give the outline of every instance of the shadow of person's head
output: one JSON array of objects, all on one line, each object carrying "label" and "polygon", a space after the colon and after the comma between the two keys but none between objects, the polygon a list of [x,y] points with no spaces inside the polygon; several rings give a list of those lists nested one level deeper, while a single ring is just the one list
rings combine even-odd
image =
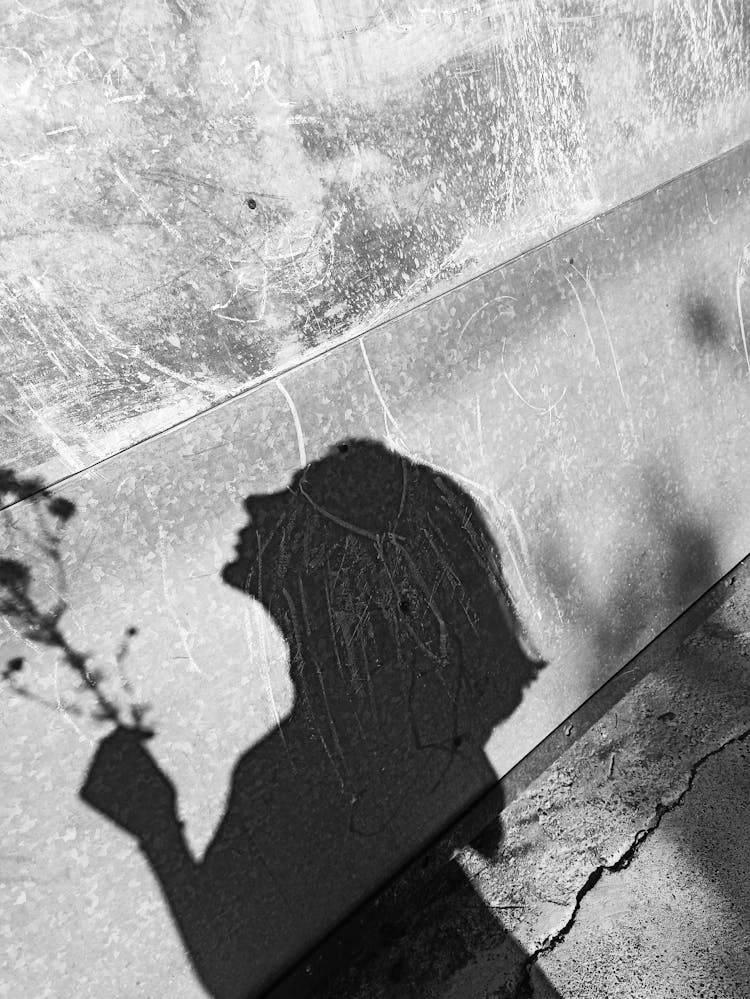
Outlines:
[{"label": "shadow of person's head", "polygon": [[403,766],[417,758],[441,756],[445,767],[456,754],[478,754],[496,725],[511,714],[541,666],[524,655],[518,641],[518,626],[507,596],[496,546],[473,500],[449,478],[374,441],[353,438],[333,446],[325,456],[298,471],[285,491],[246,498],[248,521],[238,535],[236,560],[223,567],[222,580],[261,602],[276,621],[289,644],[291,676],[297,697],[292,719],[304,717],[333,744],[345,745],[350,759],[361,758],[351,743],[360,743],[370,764]]}]

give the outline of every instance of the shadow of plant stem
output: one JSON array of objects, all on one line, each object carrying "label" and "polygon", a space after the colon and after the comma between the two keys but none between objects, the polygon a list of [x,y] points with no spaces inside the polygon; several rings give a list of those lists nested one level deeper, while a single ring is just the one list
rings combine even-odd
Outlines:
[{"label": "shadow of plant stem", "polygon": [[[124,661],[128,653],[131,639],[138,633],[135,627],[127,627],[115,657],[121,685],[130,702],[125,716],[121,707],[104,692],[102,685],[105,678],[102,671],[89,666],[92,656],[71,646],[59,624],[69,605],[62,595],[50,609],[42,608],[32,595],[33,574],[30,566],[17,559],[0,556],[0,614],[18,629],[23,638],[61,651],[63,661],[79,681],[80,689],[93,697],[95,705],[89,716],[99,721],[111,721],[120,726],[136,730],[146,736],[154,733],[144,725],[148,705],[133,701],[133,689],[124,672]],[[58,594],[65,594],[67,586],[61,554],[62,528],[75,514],[75,504],[66,498],[52,495],[37,477],[20,477],[11,469],[0,467],[0,507],[6,507],[24,499],[31,508],[37,534],[18,524],[9,511],[5,513],[11,530],[29,550],[38,549],[55,567]],[[23,657],[17,656],[8,660],[0,673],[0,677],[16,694],[56,710],[61,706],[41,696],[23,681],[26,663]],[[81,715],[84,711],[76,704],[64,704],[63,709],[70,714]]]}]

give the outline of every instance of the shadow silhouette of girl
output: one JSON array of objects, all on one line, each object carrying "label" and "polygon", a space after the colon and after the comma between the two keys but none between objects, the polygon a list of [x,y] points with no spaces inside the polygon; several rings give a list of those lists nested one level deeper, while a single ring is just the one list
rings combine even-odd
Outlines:
[{"label": "shadow silhouette of girl", "polygon": [[497,779],[483,749],[494,727],[511,714],[540,667],[521,650],[494,543],[472,499],[444,475],[369,440],[347,440],[296,473],[289,487],[276,494],[249,496],[245,503],[249,521],[239,534],[236,559],[223,568],[222,580],[263,604],[288,641],[295,703],[290,716],[238,759],[233,773],[226,811],[202,862],[191,857],[177,813],[175,789],[149,753],[144,733],[120,726],[100,744],[81,792],[84,800],[136,837],[158,881],[200,980],[215,999],[242,999],[258,993],[462,811]]}]

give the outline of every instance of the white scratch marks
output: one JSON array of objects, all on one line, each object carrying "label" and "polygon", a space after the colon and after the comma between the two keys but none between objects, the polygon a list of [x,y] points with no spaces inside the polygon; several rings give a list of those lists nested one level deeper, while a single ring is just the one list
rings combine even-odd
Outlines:
[{"label": "white scratch marks", "polygon": [[[64,441],[55,431],[43,414],[43,404],[37,395],[38,409],[30,402],[24,390],[17,382],[13,381],[14,386],[20,398],[42,430],[48,437],[60,458],[66,462],[72,471],[79,471],[85,463],[81,455]],[[31,385],[28,390],[37,393]]]},{"label": "white scratch marks", "polygon": [[38,75],[32,58],[26,50],[18,46],[9,45],[0,47],[4,51],[13,51],[19,53],[28,63],[31,69],[30,73],[19,86],[17,91],[16,96],[25,96],[27,95],[33,81]]},{"label": "white scratch marks", "polygon": [[597,354],[593,337],[582,301],[575,286],[569,277],[565,274],[565,279],[569,284],[578,304],[579,311],[581,315],[588,337],[592,352],[593,357],[598,366],[602,366]]},{"label": "white scratch marks", "polygon": [[505,300],[518,301],[514,296],[504,295],[492,299],[484,304],[474,311],[466,321],[460,331],[455,344],[459,345],[466,330],[475,318],[484,310],[490,306],[500,301]]},{"label": "white scratch marks", "polygon": [[[523,574],[508,536],[507,523],[511,520],[525,563],[529,565],[529,551],[518,518],[513,509],[506,503],[501,503],[493,490],[483,485],[479,482],[453,469],[448,469],[428,456],[419,455],[409,448],[404,440],[398,423],[391,412],[375,377],[363,340],[359,339],[360,348],[373,389],[383,410],[386,438],[396,444],[413,462],[422,462],[447,478],[470,488],[488,514],[501,525],[505,543],[504,547],[514,568],[518,585],[521,589],[528,606],[537,618],[541,618],[541,612],[535,608],[531,595],[525,583]],[[402,437],[395,443],[389,429],[388,420]],[[545,415],[557,406],[565,393],[564,389],[562,394],[549,410],[544,409],[539,412]]]},{"label": "white scratch marks", "polygon": [[56,657],[53,672],[56,707],[59,714],[63,717],[64,721],[72,727],[82,739],[92,747],[94,746],[94,740],[89,737],[80,727],[75,721],[69,709],[63,704],[60,692],[59,683],[59,657]]},{"label": "white scratch marks", "polygon": [[195,388],[202,393],[210,393],[210,391],[199,383],[196,379],[185,377],[170,367],[162,364],[156,361],[141,351],[139,355],[145,365],[191,388]]},{"label": "white scratch marks", "polygon": [[214,312],[228,308],[230,304],[234,301],[238,293],[240,285],[240,281],[236,281],[234,290],[224,303],[216,303],[210,306],[210,310]]},{"label": "white scratch marks", "polygon": [[483,432],[481,406],[479,394],[475,395],[476,426],[476,430],[480,456],[486,466],[487,458],[484,446],[484,437]]},{"label": "white scratch marks", "polygon": [[263,276],[261,288],[260,302],[256,319],[248,322],[257,323],[264,319],[267,305],[268,283],[268,268],[267,263],[268,237],[267,231],[264,240],[264,244],[262,257],[263,271]]},{"label": "white scratch marks", "polygon": [[399,435],[403,438],[399,424],[393,416],[381,391],[372,368],[365,346],[363,337],[359,341],[360,349],[368,374],[372,386],[382,408],[384,420],[384,429],[385,435],[390,442],[394,443],[388,423],[389,420]]},{"label": "white scratch marks", "polygon": [[741,294],[742,288],[747,280],[747,275],[745,270],[745,266],[748,261],[750,246],[750,242],[744,246],[737,263],[735,287],[738,316],[740,327],[740,331],[748,373],[750,374],[750,357],[748,351],[748,347],[743,314]]},{"label": "white scratch marks", "polygon": [[718,224],[718,221],[714,219],[711,213],[708,201],[707,193],[704,193],[705,203],[707,215],[710,222],[714,226]]},{"label": "white scratch marks", "polygon": [[45,132],[45,135],[48,137],[54,136],[78,130],[79,125],[69,125]]},{"label": "white scratch marks", "polygon": [[126,94],[128,95],[123,95],[109,99],[108,103],[112,104],[117,103],[139,103],[144,99],[145,95],[143,94]]},{"label": "white scratch marks", "polygon": [[181,240],[181,235],[158,211],[133,185],[124,175],[116,164],[113,168],[115,174],[124,186],[130,190],[146,213],[156,220],[171,236],[177,240]]},{"label": "white scratch marks", "polygon": [[[319,686],[333,741],[342,765],[346,767],[346,760],[339,733],[327,694],[325,681],[317,655],[313,651],[313,637],[315,633],[314,629],[310,622],[310,616],[301,576],[298,574],[298,587],[300,598],[300,604],[305,628],[310,640],[309,648],[312,653],[310,657],[314,664]],[[344,790],[345,784],[342,774],[324,742],[325,749],[340,784],[341,789]]]},{"label": "white scratch marks", "polygon": [[610,329],[597,295],[591,283],[588,271],[584,274],[574,267],[575,270],[584,281],[589,291],[593,298],[603,324],[620,391],[623,399],[627,405],[628,402],[620,374],[619,365],[611,335]]},{"label": "white scratch marks", "polygon": [[295,404],[290,394],[279,378],[276,383],[280,391],[286,400],[290,410],[294,424],[297,440],[299,455],[300,466],[304,468],[307,464],[305,444],[299,415]]},{"label": "white scratch marks", "polygon": [[34,163],[44,162],[49,161],[51,157],[49,152],[42,154],[32,154],[16,158],[0,160],[0,166],[10,166],[25,167]]},{"label": "white scratch marks", "polygon": [[68,19],[74,16],[73,12],[67,12],[57,15],[50,15],[44,12],[37,11],[24,5],[19,0],[15,0],[15,4],[22,12],[44,20],[53,21]]},{"label": "white scratch marks", "polygon": [[15,626],[10,618],[4,615],[0,615],[0,620],[3,624],[19,642],[21,642],[28,648],[34,652],[38,650],[37,644],[33,641],[23,632]]},{"label": "white scratch marks", "polygon": [[253,90],[257,89],[262,86],[264,90],[271,100],[278,106],[282,108],[288,108],[293,107],[293,103],[279,98],[270,86],[271,77],[273,72],[271,64],[261,64],[259,60],[255,59],[249,64],[253,71]]},{"label": "white scratch marks", "polygon": [[501,365],[503,375],[507,383],[513,392],[523,404],[537,413],[542,416],[550,416],[565,396],[567,389],[563,388],[562,392],[556,401],[546,408],[538,406],[526,400],[513,383],[506,370],[504,354],[505,355],[506,338],[504,338],[501,353]]},{"label": "white scratch marks", "polygon": [[167,570],[166,545],[167,534],[161,522],[161,515],[148,489],[144,487],[144,492],[157,518],[158,540],[158,552],[160,563],[162,582],[162,588],[166,609],[178,632],[187,659],[193,670],[203,676],[205,672],[200,669],[192,653],[192,630],[188,632],[181,620],[174,600]]},{"label": "white scratch marks", "polygon": [[[88,349],[67,324],[42,283],[30,273],[27,278],[29,284],[46,307],[74,346],[78,348],[90,358],[100,368],[107,367],[103,360]],[[19,305],[19,310],[30,323],[32,322]],[[43,334],[37,330],[42,340],[46,344]],[[14,293],[14,297],[18,303],[19,296]],[[36,330],[36,325],[32,324]]]}]

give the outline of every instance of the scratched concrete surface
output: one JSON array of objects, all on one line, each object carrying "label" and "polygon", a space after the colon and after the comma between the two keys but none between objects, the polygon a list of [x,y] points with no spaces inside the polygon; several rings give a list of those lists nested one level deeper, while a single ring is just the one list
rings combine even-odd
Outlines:
[{"label": "scratched concrete surface", "polygon": [[[213,995],[232,995],[222,978],[235,945],[250,964],[236,980],[256,991],[434,836],[455,814],[518,760],[750,548],[748,542],[750,371],[743,338],[750,145],[723,158],[208,413],[64,483],[51,495],[4,509],[2,660],[18,682],[50,701],[51,709],[3,689],[2,834],[6,852],[2,933],[14,943],[11,988],[29,996],[113,995],[201,994],[190,964]],[[112,752],[87,782],[89,808],[77,796],[106,726],[90,717],[92,675],[114,701],[146,700],[156,734],[146,749],[130,744],[127,767],[114,779]],[[491,566],[498,562],[530,648],[548,660],[538,674],[506,632]],[[137,794],[144,781],[158,796],[159,835],[104,795],[103,785]],[[373,442],[307,467],[347,437]],[[210,918],[190,901],[220,905],[219,875],[232,899]],[[70,670],[85,652],[89,690]],[[5,501],[20,490],[6,475]],[[318,732],[304,729],[312,712]]]},{"label": "scratched concrete surface", "polygon": [[4,401],[0,460],[55,480],[228,397],[269,371],[338,338],[346,337],[724,151],[747,137],[750,15],[743,0],[535,0],[484,0],[458,5],[449,0],[279,0],[269,5],[237,0],[212,3],[199,0],[15,1],[3,5],[0,57],[0,111],[4,136],[0,172],[0,388]]},{"label": "scratched concrete surface", "polygon": [[734,999],[746,995],[750,972],[750,883],[746,874],[750,835],[750,582],[747,572],[729,600],[678,651],[638,685],[502,814],[503,843],[490,860],[468,847],[458,856],[469,882],[441,881],[409,900],[370,958],[356,962],[315,994],[316,999],[598,999],[625,996],[641,999]]}]

